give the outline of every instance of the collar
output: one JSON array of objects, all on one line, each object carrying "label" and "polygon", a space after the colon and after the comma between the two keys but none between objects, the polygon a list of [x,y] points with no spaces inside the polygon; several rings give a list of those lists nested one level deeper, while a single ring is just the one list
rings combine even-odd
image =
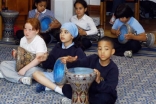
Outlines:
[{"label": "collar", "polygon": [[[46,11],[46,8],[42,13],[43,15]],[[35,11],[36,12],[38,12],[36,8]]]},{"label": "collar", "polygon": [[65,47],[63,42],[62,44],[62,49],[67,49],[74,45],[74,42],[71,42],[73,43],[68,46],[66,47]]},{"label": "collar", "polygon": [[[88,15],[84,14],[82,18],[78,20],[83,20],[81,19],[86,20],[86,16]],[[77,15],[75,15],[75,17],[78,21]]]}]

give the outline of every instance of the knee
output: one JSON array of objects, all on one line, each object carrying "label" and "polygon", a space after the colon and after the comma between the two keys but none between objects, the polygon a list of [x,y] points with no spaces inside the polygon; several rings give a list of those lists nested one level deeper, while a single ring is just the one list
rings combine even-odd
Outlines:
[{"label": "knee", "polygon": [[39,71],[35,71],[32,75],[35,80],[38,79],[38,77],[43,73]]}]

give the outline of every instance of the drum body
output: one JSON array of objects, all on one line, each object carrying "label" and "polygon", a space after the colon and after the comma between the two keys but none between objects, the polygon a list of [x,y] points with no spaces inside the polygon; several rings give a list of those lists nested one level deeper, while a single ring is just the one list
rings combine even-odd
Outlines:
[{"label": "drum body", "polygon": [[127,24],[123,24],[120,28],[120,35],[118,37],[118,41],[122,44],[124,44],[128,42],[128,41],[129,40],[125,39],[125,35],[129,33],[130,33],[134,34],[134,30],[130,27],[131,26]]},{"label": "drum body", "polygon": [[6,11],[1,11],[1,13],[4,25],[3,35],[2,40],[8,42],[14,42],[14,30],[13,26],[14,28],[14,23],[19,13],[19,12],[11,10],[4,10]]},{"label": "drum body", "polygon": [[16,65],[16,70],[17,72],[25,66],[35,59],[36,55],[32,53],[28,52],[28,51],[21,47],[19,47],[17,48],[17,52]]},{"label": "drum body", "polygon": [[104,37],[104,30],[102,28],[98,28],[98,33],[94,35],[84,36],[85,37],[92,41],[97,41],[101,38]]},{"label": "drum body", "polygon": [[94,70],[89,68],[77,67],[75,68],[71,68],[67,70],[69,71],[66,71],[66,76],[67,80],[70,84],[72,88],[72,104],[89,104],[88,97],[89,97],[88,95],[88,91],[91,84],[95,79],[96,77],[96,73],[94,73]]},{"label": "drum body", "polygon": [[53,19],[52,17],[48,16],[43,16],[45,17],[41,18],[40,22],[41,26],[41,33],[48,33],[46,32],[50,31],[50,26],[48,26],[52,23]]},{"label": "drum body", "polygon": [[54,72],[54,78],[55,82],[57,85],[61,85],[65,84],[67,80],[66,79],[65,73],[66,69],[66,65],[62,63],[60,59],[57,59],[55,63],[54,67],[53,71],[54,69],[53,74]]}]

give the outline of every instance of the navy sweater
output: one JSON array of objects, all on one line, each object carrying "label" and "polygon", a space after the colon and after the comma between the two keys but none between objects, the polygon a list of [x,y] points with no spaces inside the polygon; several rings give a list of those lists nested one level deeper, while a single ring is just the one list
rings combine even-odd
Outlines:
[{"label": "navy sweater", "polygon": [[95,80],[91,85],[89,90],[89,94],[90,96],[100,93],[106,93],[112,95],[115,99],[117,96],[116,87],[118,83],[118,76],[119,74],[117,65],[111,60],[110,59],[110,63],[106,66],[101,66],[99,62],[99,58],[97,54],[92,54],[94,55],[91,55],[86,58],[80,59],[82,60],[77,60],[76,62],[70,63],[68,64],[74,64],[76,68],[77,67],[86,67],[99,70],[100,74],[101,72],[101,77],[105,78],[104,79],[104,81],[102,81],[98,84]]},{"label": "navy sweater", "polygon": [[[59,44],[56,44],[50,53],[47,59],[47,60],[42,63],[42,67],[46,69],[53,69],[55,62],[58,58],[69,55],[72,56],[78,56],[78,58],[82,58],[86,57],[86,55],[82,50],[81,48],[78,48],[74,45],[70,47],[67,49],[62,49],[62,43],[57,43]],[[72,67],[72,65],[68,65],[67,67]]]}]

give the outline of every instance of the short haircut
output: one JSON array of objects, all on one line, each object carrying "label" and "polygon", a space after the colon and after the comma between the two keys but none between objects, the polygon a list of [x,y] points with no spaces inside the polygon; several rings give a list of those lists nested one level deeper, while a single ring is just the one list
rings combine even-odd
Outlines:
[{"label": "short haircut", "polygon": [[113,48],[114,48],[114,44],[111,38],[106,36],[102,37],[102,38],[98,40],[98,43],[102,41],[110,42],[112,47]]},{"label": "short haircut", "polygon": [[116,8],[115,13],[116,14],[114,14],[116,18],[120,18],[124,17],[128,18],[133,16],[134,14],[131,8],[126,4],[121,4]]}]

